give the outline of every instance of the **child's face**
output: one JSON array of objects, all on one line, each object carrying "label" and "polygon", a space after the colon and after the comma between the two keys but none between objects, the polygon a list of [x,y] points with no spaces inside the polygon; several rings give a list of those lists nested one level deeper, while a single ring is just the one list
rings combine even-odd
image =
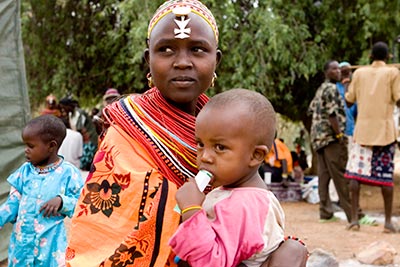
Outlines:
[{"label": "child's face", "polygon": [[190,34],[184,39],[177,38],[175,31],[179,28],[174,19],[180,20],[172,12],[161,19],[156,25],[152,31],[149,41],[149,49],[145,51],[145,56],[149,64],[153,82],[167,100],[179,106],[193,106],[197,101],[198,96],[208,89],[211,84],[215,69],[220,59],[220,51],[217,50],[217,45],[213,30],[204,19],[194,13],[190,13],[182,19],[186,20],[191,19],[186,26],[186,30],[190,28]]},{"label": "child's face", "polygon": [[244,110],[238,107],[231,110],[215,108],[207,109],[203,109],[199,114],[197,118],[195,131],[197,146],[197,162],[198,168],[207,170],[213,174],[212,186],[225,186],[236,187],[245,186],[245,183],[254,178],[254,167],[250,167],[255,148],[254,139],[250,133],[249,127],[251,126]]},{"label": "child's face", "polygon": [[43,141],[38,133],[38,131],[35,126],[28,126],[23,130],[22,134],[22,138],[25,145],[25,158],[35,166],[44,166],[50,164],[49,160],[52,153],[52,148],[50,144],[52,142],[47,142],[47,143]]}]

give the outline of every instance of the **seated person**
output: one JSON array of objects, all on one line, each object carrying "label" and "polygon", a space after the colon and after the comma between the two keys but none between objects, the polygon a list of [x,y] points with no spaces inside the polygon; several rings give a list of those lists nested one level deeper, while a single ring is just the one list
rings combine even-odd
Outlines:
[{"label": "seated person", "polygon": [[282,182],[286,183],[293,178],[289,175],[292,173],[293,169],[292,157],[291,153],[289,149],[281,139],[275,138],[272,148],[267,155],[264,161],[263,168],[263,172],[271,172],[271,182],[275,182],[278,183]]}]

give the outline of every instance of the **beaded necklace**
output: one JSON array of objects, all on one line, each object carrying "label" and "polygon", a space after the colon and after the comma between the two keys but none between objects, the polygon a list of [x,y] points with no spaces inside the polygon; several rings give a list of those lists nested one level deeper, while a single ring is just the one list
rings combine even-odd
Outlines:
[{"label": "beaded necklace", "polygon": [[35,171],[39,174],[45,174],[51,172],[56,169],[58,168],[62,161],[62,158],[59,157],[58,160],[48,165],[44,166],[34,166],[32,165]]},{"label": "beaded necklace", "polygon": [[[166,102],[157,88],[153,88],[142,95],[129,96],[106,107],[105,117],[111,124],[116,123],[134,139],[141,143],[145,148],[158,166],[165,177],[179,186],[183,184],[189,177],[193,177],[197,173],[196,162],[196,144],[194,136],[195,117],[182,111]],[[196,107],[196,115],[208,100],[207,96],[203,94],[198,99]]]}]

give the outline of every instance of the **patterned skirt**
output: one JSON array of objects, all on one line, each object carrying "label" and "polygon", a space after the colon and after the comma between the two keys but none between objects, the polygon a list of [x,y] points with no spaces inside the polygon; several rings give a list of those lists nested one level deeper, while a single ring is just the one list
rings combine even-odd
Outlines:
[{"label": "patterned skirt", "polygon": [[384,146],[363,146],[354,142],[350,154],[349,159],[347,163],[345,175],[346,178],[358,180],[360,183],[377,186],[393,186],[394,157],[395,149],[395,143]]}]

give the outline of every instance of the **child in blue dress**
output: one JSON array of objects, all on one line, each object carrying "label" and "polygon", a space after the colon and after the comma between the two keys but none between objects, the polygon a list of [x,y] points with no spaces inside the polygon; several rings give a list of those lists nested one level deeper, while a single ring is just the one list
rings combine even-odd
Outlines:
[{"label": "child in blue dress", "polygon": [[8,266],[43,266],[47,267],[60,266],[65,266],[66,232],[64,221],[65,216],[71,217],[83,185],[83,181],[79,169],[67,162],[57,154],[60,146],[66,135],[66,128],[62,121],[53,115],[43,115],[29,121],[22,132],[22,138],[25,145],[25,156],[27,161],[6,179],[12,187],[6,202],[0,206],[0,229],[7,223],[14,224],[8,251]]}]

